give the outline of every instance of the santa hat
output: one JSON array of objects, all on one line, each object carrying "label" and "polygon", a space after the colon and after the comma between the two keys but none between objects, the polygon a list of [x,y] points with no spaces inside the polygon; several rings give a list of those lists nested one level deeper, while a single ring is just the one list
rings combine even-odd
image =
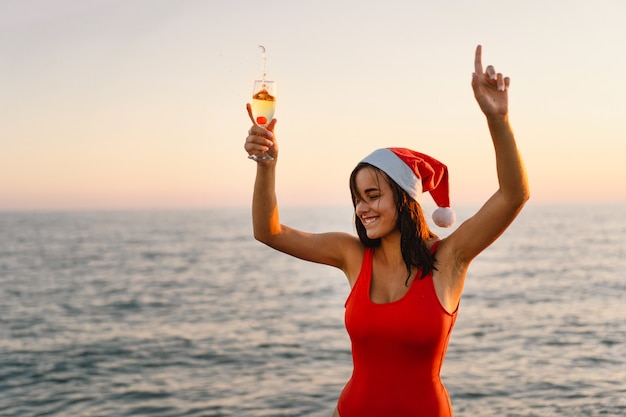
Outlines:
[{"label": "santa hat", "polygon": [[455,221],[455,213],[450,207],[448,176],[447,168],[444,164],[429,156],[406,148],[386,148],[376,150],[361,161],[369,164],[383,171],[415,200],[419,203],[422,192],[429,192],[438,207],[432,215],[434,221],[437,226],[446,228],[452,226]]}]

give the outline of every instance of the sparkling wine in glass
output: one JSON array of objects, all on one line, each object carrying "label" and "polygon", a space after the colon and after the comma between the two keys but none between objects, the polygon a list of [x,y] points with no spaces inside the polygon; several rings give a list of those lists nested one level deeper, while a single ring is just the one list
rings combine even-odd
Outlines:
[{"label": "sparkling wine in glass", "polygon": [[252,102],[252,112],[256,123],[261,126],[266,127],[272,119],[275,111],[276,97],[276,84],[274,81],[260,80],[256,80],[254,84]]}]

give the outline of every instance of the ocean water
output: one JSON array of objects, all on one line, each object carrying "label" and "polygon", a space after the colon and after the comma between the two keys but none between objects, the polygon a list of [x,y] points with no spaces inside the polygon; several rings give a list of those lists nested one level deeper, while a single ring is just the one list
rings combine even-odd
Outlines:
[{"label": "ocean water", "polygon": [[[253,240],[248,209],[198,211],[0,213],[0,416],[330,416],[339,394],[351,371],[350,345],[343,324],[343,304],[350,288],[340,271],[294,259],[269,249]],[[626,206],[543,206],[530,204],[510,229],[472,264],[442,374],[457,416],[626,416]],[[307,231],[352,230],[350,208],[283,209],[282,221]],[[461,221],[473,211],[469,208],[457,211]]]}]

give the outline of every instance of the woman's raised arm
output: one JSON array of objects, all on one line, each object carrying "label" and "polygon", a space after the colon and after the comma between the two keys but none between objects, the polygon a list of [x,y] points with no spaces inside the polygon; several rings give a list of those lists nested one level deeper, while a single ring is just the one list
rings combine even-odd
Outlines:
[{"label": "woman's raised arm", "polygon": [[499,188],[475,215],[462,224],[449,238],[456,260],[462,264],[467,264],[501,235],[516,217],[529,197],[529,186],[522,158],[517,147],[513,131],[509,122],[508,105],[508,91],[510,84],[510,79],[497,72],[491,64],[483,71],[482,58],[482,46],[476,47],[472,85],[475,97],[486,118],[496,155],[496,168]]},{"label": "woman's raised arm", "polygon": [[[314,234],[297,230],[281,224],[275,188],[276,180],[276,167],[278,159],[278,146],[274,132],[276,124],[276,119],[272,120],[266,129],[257,125],[251,117],[253,124],[248,133],[245,144],[245,148],[249,155],[266,152],[275,159],[257,161],[257,165],[252,204],[252,214],[254,237],[261,242],[275,249],[290,255],[309,261],[334,266],[348,272],[348,258],[353,259],[362,249],[358,238],[349,234],[336,232]],[[249,104],[247,113],[251,114]]]}]

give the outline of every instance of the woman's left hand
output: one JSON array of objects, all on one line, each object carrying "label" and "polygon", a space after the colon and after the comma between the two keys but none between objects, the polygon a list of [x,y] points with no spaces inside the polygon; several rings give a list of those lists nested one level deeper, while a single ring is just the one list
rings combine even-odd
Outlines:
[{"label": "woman's left hand", "polygon": [[504,116],[508,114],[508,90],[510,83],[510,78],[502,76],[502,73],[496,73],[495,68],[490,64],[483,72],[482,59],[482,47],[478,44],[475,54],[475,68],[472,80],[472,85],[475,97],[481,109],[486,116]]}]

